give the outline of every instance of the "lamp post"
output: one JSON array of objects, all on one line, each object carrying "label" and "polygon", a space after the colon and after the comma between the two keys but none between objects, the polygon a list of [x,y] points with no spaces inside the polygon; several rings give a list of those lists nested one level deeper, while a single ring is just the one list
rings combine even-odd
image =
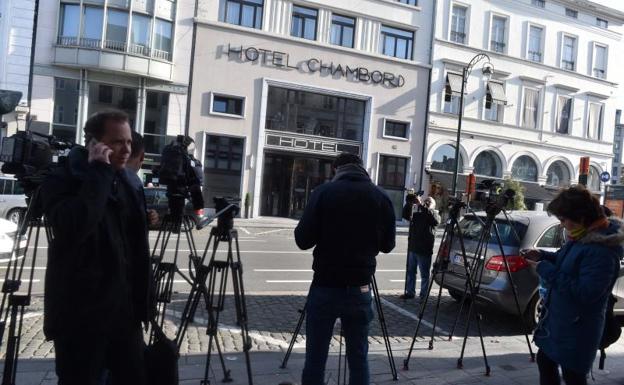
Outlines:
[{"label": "lamp post", "polygon": [[462,69],[462,80],[458,116],[458,125],[455,149],[455,167],[453,176],[451,196],[455,197],[457,193],[457,183],[460,163],[459,158],[460,153],[459,149],[462,125],[464,105],[464,96],[467,80],[474,66],[482,60],[486,58],[486,62],[482,68],[482,73],[487,77],[492,76],[494,69],[490,57],[484,53],[479,53],[473,57],[467,66]]}]

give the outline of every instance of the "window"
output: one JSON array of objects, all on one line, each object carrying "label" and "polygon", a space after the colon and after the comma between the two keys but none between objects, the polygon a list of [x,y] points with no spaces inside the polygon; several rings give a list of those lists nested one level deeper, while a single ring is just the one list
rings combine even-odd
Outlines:
[{"label": "window", "polygon": [[401,218],[402,207],[403,205],[404,193],[407,171],[408,159],[406,158],[392,156],[380,155],[379,162],[378,185],[384,189],[392,201],[397,219]]},{"label": "window", "polygon": [[362,141],[366,108],[366,101],[299,90],[295,90],[270,86],[268,93],[266,120],[266,130],[284,131],[319,136],[337,138],[356,141]]},{"label": "window", "polygon": [[593,72],[593,76],[602,79],[606,78],[607,60],[607,47],[602,45],[594,44]]},{"label": "window", "polygon": [[381,26],[381,52],[383,55],[412,60],[414,32],[400,29],[384,25]]},{"label": "window", "polygon": [[244,99],[242,98],[228,96],[214,95],[213,100],[211,112],[215,113],[219,113],[231,115],[242,116],[244,115]]},{"label": "window", "polygon": [[338,15],[334,14],[332,17],[332,21],[330,39],[331,44],[352,48],[353,48],[354,44],[354,39],[355,19],[353,18]]},{"label": "window", "polygon": [[561,64],[561,68],[572,71],[576,70],[575,69],[576,55],[576,38],[568,35],[564,35],[563,38],[562,57]]},{"label": "window", "polygon": [[83,12],[82,34],[81,39],[81,46],[99,48],[102,39],[103,17],[103,9],[94,7],[84,7]]},{"label": "window", "polygon": [[474,164],[474,172],[476,175],[480,175],[499,178],[502,177],[502,168],[501,161],[498,155],[492,151],[482,151],[476,158]]},{"label": "window", "polygon": [[98,102],[100,103],[104,103],[111,104],[112,102],[112,86],[106,85],[101,85],[99,86],[98,97]]},{"label": "window", "polygon": [[[431,169],[446,171],[450,172],[454,172],[456,164],[455,159],[455,146],[449,144],[445,144],[436,149],[432,156]],[[460,151],[459,160],[459,173],[463,172],[463,166],[464,162]]]},{"label": "window", "polygon": [[544,233],[537,242],[536,247],[541,248],[561,248],[563,241],[562,236],[562,230],[560,225],[554,225],[544,232]]},{"label": "window", "polygon": [[467,8],[459,5],[453,5],[451,23],[450,40],[454,42],[462,44],[466,44],[466,36]]},{"label": "window", "polygon": [[590,191],[599,191],[601,190],[600,186],[601,182],[600,177],[600,172],[596,167],[592,166],[590,166],[590,168],[587,182],[587,186]]},{"label": "window", "polygon": [[125,48],[128,26],[128,13],[114,10],[112,9],[108,9],[107,14],[107,20],[106,35],[105,48],[122,51],[125,51],[126,47]]},{"label": "window", "polygon": [[159,159],[161,153],[166,144],[172,139],[167,136],[168,113],[169,99],[169,93],[165,92],[160,92],[148,90],[146,93],[146,100],[144,132],[145,148],[146,153],[151,154],[149,158],[155,159]]},{"label": "window", "polygon": [[496,82],[488,82],[486,94],[485,105],[485,119],[492,121],[502,121],[502,117],[504,106],[507,102],[503,84]]},{"label": "window", "polygon": [[608,21],[604,19],[598,18],[596,18],[596,26],[600,27],[601,28],[607,29],[608,27]]},{"label": "window", "polygon": [[388,120],[385,120],[384,132],[384,136],[394,137],[401,138],[408,138],[409,130],[409,124],[405,122],[400,122]]},{"label": "window", "polygon": [[529,38],[528,55],[528,59],[535,62],[542,62],[543,56],[542,48],[543,28],[536,26],[531,25],[529,29]]},{"label": "window", "polygon": [[291,36],[293,36],[310,40],[316,40],[318,12],[318,10],[299,6],[293,6],[292,17]]},{"label": "window", "polygon": [[525,88],[524,91],[523,109],[522,120],[522,126],[528,128],[538,128],[538,119],[539,101],[540,95],[539,90],[531,88]]},{"label": "window", "polygon": [[571,179],[569,170],[565,163],[561,161],[554,161],[549,167],[547,171],[547,180],[546,184],[550,186],[559,187],[569,187]]},{"label": "window", "polygon": [[578,12],[577,10],[569,9],[571,8],[566,8],[565,11],[566,16],[571,17],[577,19],[578,17]]},{"label": "window", "polygon": [[569,130],[570,122],[572,121],[571,117],[572,109],[572,98],[565,96],[558,96],[558,104],[556,121],[557,123],[556,128],[556,132],[563,134],[568,134]]},{"label": "window", "polygon": [[219,20],[225,22],[236,25],[259,29],[262,29],[263,9],[263,0],[220,0],[219,13]]},{"label": "window", "polygon": [[160,19],[156,19],[155,23],[154,34],[154,43],[153,45],[154,51],[152,56],[159,59],[171,60],[172,44],[172,26],[171,22],[164,20]]},{"label": "window", "polygon": [[151,19],[148,17],[137,13],[133,13],[132,18],[131,40],[131,44],[129,48],[130,52],[147,56],[149,55],[149,50],[151,30]]},{"label": "window", "polygon": [[523,181],[530,181],[537,182],[537,165],[531,157],[526,155],[519,156],[519,158],[515,160],[512,166],[512,179]]},{"label": "window", "polygon": [[447,73],[445,89],[444,96],[444,112],[452,114],[458,114],[460,106],[460,98],[462,86],[462,75],[454,73]]},{"label": "window", "polygon": [[242,138],[212,135],[206,135],[206,147],[204,159],[204,188],[203,190],[204,200],[209,207],[214,207],[213,198],[217,196],[225,196],[233,198],[240,198],[241,175],[242,171],[244,152],[244,139]]},{"label": "window", "polygon": [[78,87],[80,83],[79,80],[59,78],[55,78],[54,105],[54,113],[52,125],[52,134],[60,140],[75,143],[76,141],[77,113],[76,107],[79,102],[79,94]]},{"label": "window", "polygon": [[409,5],[416,6],[418,5],[418,1],[416,0],[395,0],[400,3]]},{"label": "window", "polygon": [[587,136],[588,138],[597,140],[601,139],[602,131],[602,125],[603,105],[598,103],[589,103],[588,119]]},{"label": "window", "polygon": [[62,4],[59,32],[59,44],[68,45],[73,45],[77,44],[77,39],[79,35],[80,5]]},{"label": "window", "polygon": [[505,43],[506,23],[507,19],[503,17],[497,16],[492,17],[492,25],[490,46],[490,50],[495,52],[504,53],[506,44]]},{"label": "window", "polygon": [[88,87],[89,91],[87,115],[90,116],[99,111],[115,108],[122,110],[129,115],[129,119],[130,127],[134,129],[136,116],[138,95],[138,90],[134,88],[116,86],[92,82],[89,82]]},{"label": "window", "polygon": [[531,4],[534,6],[540,7],[541,8],[545,8],[545,0],[531,0]]}]

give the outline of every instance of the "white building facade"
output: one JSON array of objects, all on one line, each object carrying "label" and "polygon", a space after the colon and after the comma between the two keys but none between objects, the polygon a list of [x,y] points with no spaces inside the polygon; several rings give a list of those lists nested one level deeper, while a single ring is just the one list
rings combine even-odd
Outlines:
[{"label": "white building facade", "polygon": [[475,66],[466,82],[462,135],[460,143],[460,163],[459,190],[463,189],[466,175],[473,172],[481,178],[512,178],[524,183],[529,204],[549,199],[547,189],[554,190],[578,181],[580,157],[589,156],[591,164],[588,187],[597,193],[601,191],[600,173],[611,170],[616,106],[614,97],[622,76],[617,64],[622,62],[622,36],[617,30],[624,21],[624,13],[586,1],[572,0],[439,0],[437,8],[428,140],[425,165],[429,183],[449,186],[455,163],[455,149],[462,70],[476,54],[484,51],[491,59],[495,74],[488,80],[481,69],[486,59]]},{"label": "white building facade", "polygon": [[239,198],[249,206],[249,216],[300,217],[313,188],[331,179],[331,162],[339,152],[351,152],[361,155],[371,178],[389,193],[398,214],[403,203],[404,189],[419,183],[424,145],[433,9],[415,5],[415,1],[367,0],[332,1],[328,0],[216,0],[201,2],[198,15],[197,45],[192,82],[190,124],[205,171],[204,190],[206,205],[210,207],[215,196]]},{"label": "white building facade", "polygon": [[0,89],[21,92],[22,96],[17,112],[0,117],[0,138],[13,134],[18,128],[22,130],[25,128],[25,121],[27,108],[32,35],[33,29],[35,0],[2,0],[0,4],[0,54]]},{"label": "white building facade", "polygon": [[152,166],[158,163],[163,146],[175,135],[184,133],[185,125],[195,0],[51,0],[40,2],[34,67],[31,129],[52,134],[60,139],[79,143],[83,142],[83,126],[89,116],[95,112],[110,108],[121,109],[130,115],[131,127],[145,136],[147,175]]}]

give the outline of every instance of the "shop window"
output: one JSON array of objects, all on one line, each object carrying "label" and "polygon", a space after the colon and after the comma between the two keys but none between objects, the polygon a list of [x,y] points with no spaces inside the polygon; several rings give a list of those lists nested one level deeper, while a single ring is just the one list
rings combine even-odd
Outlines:
[{"label": "shop window", "polygon": [[55,78],[54,107],[54,113],[52,127],[52,134],[60,140],[74,143],[76,140],[77,116],[77,107],[79,103],[79,91],[78,93],[79,80],[71,79]]},{"label": "shop window", "polygon": [[244,138],[213,135],[206,135],[204,165],[204,199],[207,207],[214,207],[213,197],[227,197],[239,199],[244,152]]},{"label": "shop window", "polygon": [[386,191],[392,201],[395,212],[396,219],[400,219],[404,200],[404,192],[407,172],[408,158],[396,157],[394,156],[380,155],[379,160],[378,185]]}]

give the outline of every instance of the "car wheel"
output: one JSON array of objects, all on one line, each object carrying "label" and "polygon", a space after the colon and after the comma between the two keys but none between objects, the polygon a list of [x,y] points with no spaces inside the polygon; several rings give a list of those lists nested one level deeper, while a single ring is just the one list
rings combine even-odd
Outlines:
[{"label": "car wheel", "polygon": [[463,296],[463,292],[451,289],[448,289],[448,291],[451,297],[457,302],[461,302]]},{"label": "car wheel", "polygon": [[538,324],[543,305],[543,301],[539,293],[536,293],[529,303],[525,312],[525,324],[532,329]]},{"label": "car wheel", "polygon": [[20,208],[12,208],[7,214],[7,220],[8,220],[18,225],[19,225],[21,219],[24,214],[24,209]]}]

